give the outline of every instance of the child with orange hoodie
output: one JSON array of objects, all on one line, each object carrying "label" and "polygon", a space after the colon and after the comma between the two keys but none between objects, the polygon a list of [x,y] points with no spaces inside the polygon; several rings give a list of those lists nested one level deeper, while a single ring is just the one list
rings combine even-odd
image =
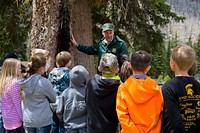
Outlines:
[{"label": "child with orange hoodie", "polygon": [[124,83],[119,86],[117,96],[117,101],[116,108],[119,121],[121,125],[122,131],[120,132],[125,133],[160,133],[161,127],[161,120],[163,105],[163,99],[160,87],[159,86],[155,81],[146,75],[146,73],[150,70],[151,66],[150,65],[152,58],[152,57],[148,52],[141,50],[133,54],[131,58],[131,66],[130,66],[133,72],[133,75],[128,78]]}]

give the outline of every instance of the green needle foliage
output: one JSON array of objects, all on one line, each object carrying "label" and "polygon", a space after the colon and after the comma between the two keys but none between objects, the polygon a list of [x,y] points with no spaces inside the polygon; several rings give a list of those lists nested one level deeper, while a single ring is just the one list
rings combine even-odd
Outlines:
[{"label": "green needle foliage", "polygon": [[0,43],[1,47],[0,52],[0,60],[2,63],[2,58],[5,53],[8,52],[14,52],[21,56],[24,61],[26,58],[26,50],[28,42],[28,36],[30,31],[31,7],[29,3],[26,3],[26,1],[2,0],[0,2]]},{"label": "green needle foliage", "polygon": [[[172,20],[174,20],[178,22],[184,20],[184,17],[179,16],[175,13],[171,11],[171,7],[166,2],[166,0],[107,0],[93,0],[92,9],[92,13],[93,13],[92,17],[94,25],[106,23],[104,22],[111,22],[115,24],[117,32],[118,33],[119,32],[127,37],[122,38],[126,40],[131,47],[130,49],[134,51],[140,49],[142,49],[152,53],[156,50],[160,44],[163,44],[164,35],[161,31],[160,28],[161,28],[167,24]],[[100,37],[96,35],[94,36],[98,38],[97,41]],[[96,32],[98,28],[98,26],[95,30]]]}]

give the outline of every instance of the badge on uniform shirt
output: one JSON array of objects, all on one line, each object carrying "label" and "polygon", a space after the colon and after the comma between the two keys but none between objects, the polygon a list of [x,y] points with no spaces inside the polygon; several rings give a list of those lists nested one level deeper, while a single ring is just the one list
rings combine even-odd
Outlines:
[{"label": "badge on uniform shirt", "polygon": [[112,53],[116,53],[117,51],[116,47],[115,49],[114,47],[112,50]]}]

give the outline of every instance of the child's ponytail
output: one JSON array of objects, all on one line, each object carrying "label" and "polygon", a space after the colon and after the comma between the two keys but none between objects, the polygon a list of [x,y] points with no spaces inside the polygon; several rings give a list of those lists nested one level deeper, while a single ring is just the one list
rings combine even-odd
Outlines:
[{"label": "child's ponytail", "polygon": [[26,68],[26,72],[23,76],[23,78],[27,78],[28,75],[31,75],[37,73],[37,71],[38,71],[40,67],[45,67],[46,63],[46,57],[42,54],[38,54],[36,55],[32,55],[30,58],[27,69]]}]

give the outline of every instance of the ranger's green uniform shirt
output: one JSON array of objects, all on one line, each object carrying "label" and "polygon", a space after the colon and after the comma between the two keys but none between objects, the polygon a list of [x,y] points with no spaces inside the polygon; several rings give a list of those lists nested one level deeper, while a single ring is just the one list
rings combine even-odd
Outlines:
[{"label": "ranger's green uniform shirt", "polygon": [[117,56],[121,54],[121,55],[125,54],[128,55],[128,49],[126,43],[116,35],[115,35],[112,42],[109,45],[105,43],[104,38],[102,38],[99,42],[99,43],[89,46],[84,46],[86,45],[79,44],[77,47],[78,50],[85,53],[89,55],[98,55],[99,57],[98,62],[99,62],[102,56],[107,53],[111,53]]}]

